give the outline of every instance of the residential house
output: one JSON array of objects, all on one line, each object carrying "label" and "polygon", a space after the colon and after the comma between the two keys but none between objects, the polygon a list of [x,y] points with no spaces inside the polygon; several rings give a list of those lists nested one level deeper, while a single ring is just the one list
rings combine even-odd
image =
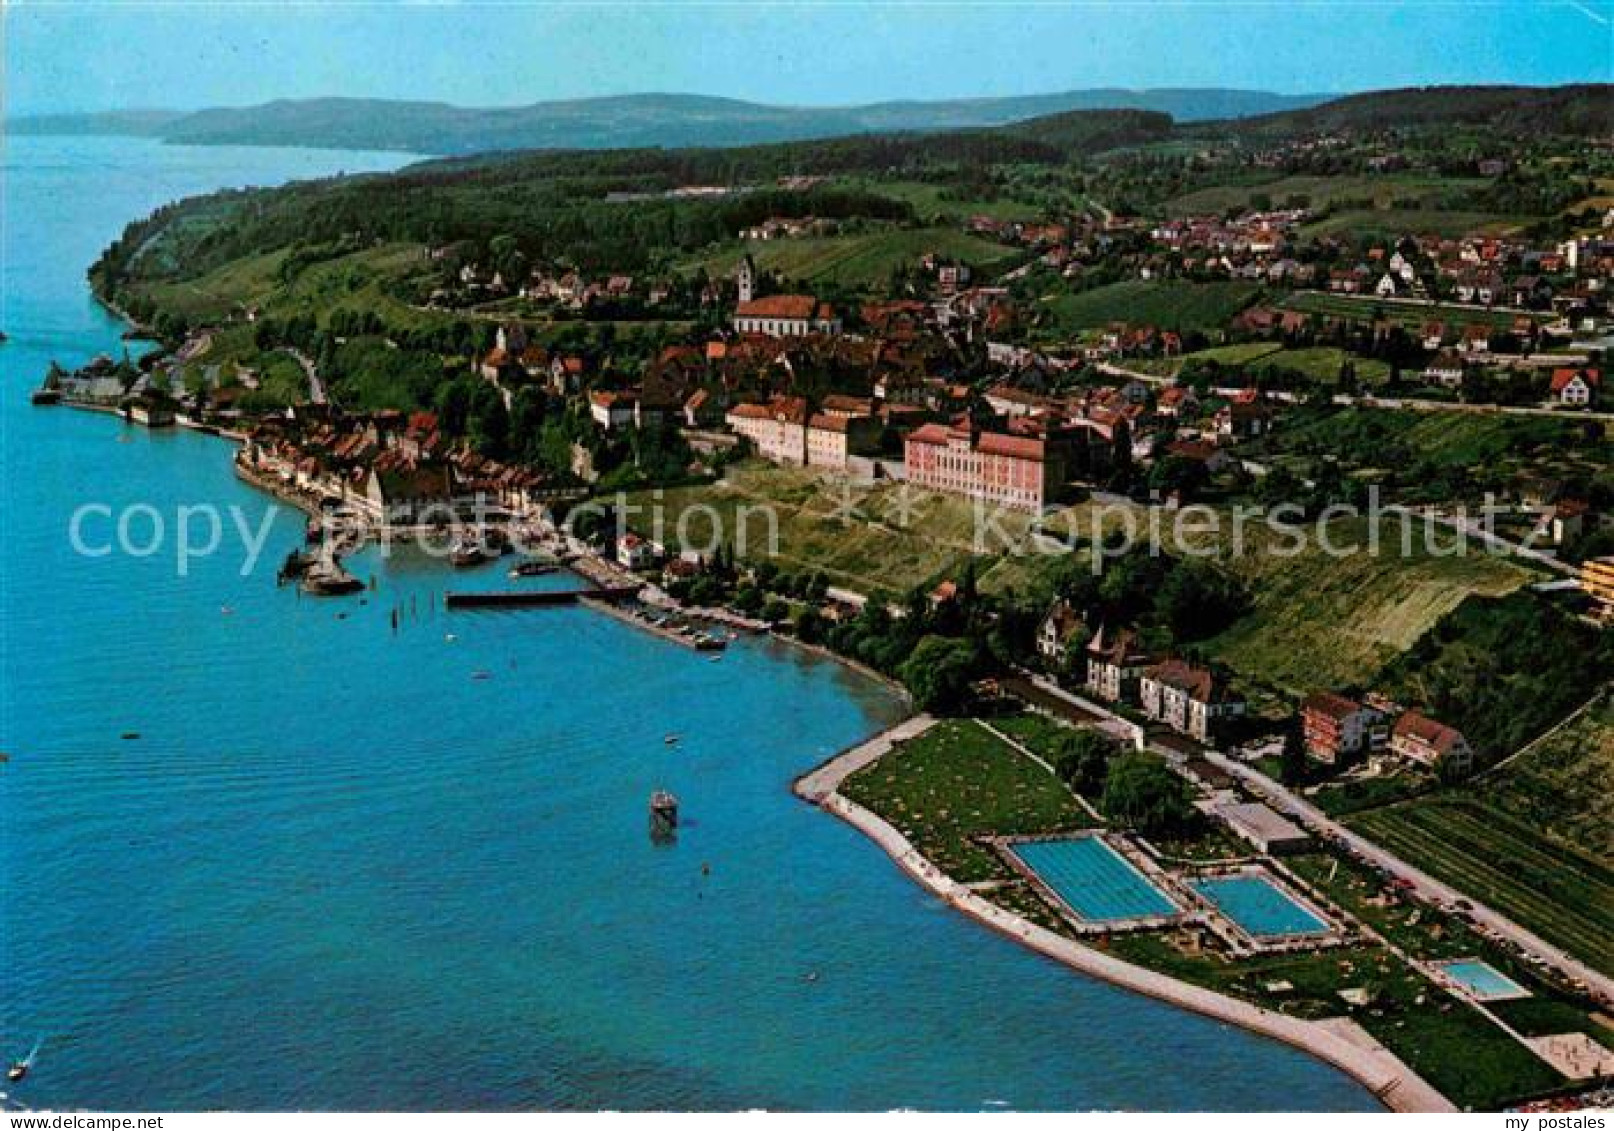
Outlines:
[{"label": "residential house", "polygon": [[1148,668],[1139,680],[1139,696],[1142,709],[1147,716],[1201,742],[1210,742],[1228,721],[1245,713],[1246,703],[1236,696],[1212,670],[1173,658]]},{"label": "residential house", "polygon": [[807,465],[845,471],[850,457],[876,454],[879,449],[883,428],[880,421],[871,416],[853,416],[821,411],[809,417],[806,432]]},{"label": "residential house", "polygon": [[1308,696],[1300,704],[1306,752],[1316,760],[1332,765],[1344,759],[1364,753],[1371,748],[1379,713],[1356,701],[1325,690]]},{"label": "residential house", "polygon": [[766,403],[746,402],[734,405],[725,416],[725,422],[732,431],[750,441],[761,457],[775,463],[802,466],[807,463],[807,402],[801,397],[776,396]]},{"label": "residential house", "polygon": [[591,418],[604,430],[608,432],[632,425],[635,421],[638,401],[634,393],[627,391],[598,390],[589,394],[589,406]]},{"label": "residential house", "polygon": [[1600,370],[1593,368],[1560,368],[1553,371],[1550,384],[1550,392],[1553,399],[1566,406],[1583,407],[1590,405],[1596,398],[1600,383]]},{"label": "residential house", "polygon": [[1468,773],[1472,769],[1474,754],[1467,741],[1461,733],[1416,711],[1406,711],[1391,729],[1390,749],[1396,755],[1432,768],[1449,766],[1452,771],[1460,775]]},{"label": "residential house", "polygon": [[1086,689],[1095,695],[1110,702],[1122,702],[1134,699],[1140,678],[1152,660],[1143,648],[1135,632],[1130,629],[1110,630],[1101,625],[1089,641],[1086,650]]},{"label": "residential house", "polygon": [[1085,623],[1082,617],[1067,600],[1061,599],[1054,601],[1038,628],[1036,643],[1038,653],[1051,667],[1061,667],[1066,663],[1071,642],[1085,630]]}]

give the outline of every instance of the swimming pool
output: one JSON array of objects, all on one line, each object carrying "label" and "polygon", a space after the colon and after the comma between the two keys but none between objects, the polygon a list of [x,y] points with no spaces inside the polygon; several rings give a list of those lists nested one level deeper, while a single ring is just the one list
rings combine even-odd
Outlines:
[{"label": "swimming pool", "polygon": [[1468,991],[1471,996],[1480,1001],[1500,1000],[1530,996],[1529,991],[1486,962],[1476,959],[1464,959],[1435,964],[1437,968]]},{"label": "swimming pool", "polygon": [[1010,845],[1008,850],[1037,875],[1082,920],[1097,923],[1166,916],[1179,912],[1177,905],[1135,866],[1097,835],[1074,838],[1025,842]]},{"label": "swimming pool", "polygon": [[1292,897],[1265,875],[1255,872],[1248,872],[1233,875],[1191,880],[1190,886],[1248,934],[1257,938],[1322,934],[1330,931],[1330,925],[1318,915]]}]

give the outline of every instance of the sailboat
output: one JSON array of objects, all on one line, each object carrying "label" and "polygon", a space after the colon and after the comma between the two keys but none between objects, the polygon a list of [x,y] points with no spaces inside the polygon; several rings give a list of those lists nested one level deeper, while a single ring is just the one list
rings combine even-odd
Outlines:
[{"label": "sailboat", "polygon": [[7,1079],[13,1083],[22,1081],[32,1068],[40,1048],[41,1042],[37,1040],[25,1059],[13,1062],[7,1071]]}]

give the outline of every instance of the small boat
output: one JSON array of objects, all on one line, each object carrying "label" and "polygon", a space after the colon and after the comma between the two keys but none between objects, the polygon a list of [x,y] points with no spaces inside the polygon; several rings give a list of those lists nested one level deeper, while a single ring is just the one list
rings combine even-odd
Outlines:
[{"label": "small boat", "polygon": [[478,681],[490,679],[492,674],[486,670],[476,670],[471,674],[471,678]]},{"label": "small boat", "polygon": [[680,736],[675,733],[669,733],[664,738],[664,744],[671,745],[677,744],[680,740]]},{"label": "small boat", "polygon": [[36,1041],[33,1047],[25,1058],[13,1062],[10,1066],[7,1073],[7,1079],[13,1083],[22,1081],[32,1068],[38,1053],[41,1042]]},{"label": "small boat", "polygon": [[451,565],[458,568],[464,568],[480,564],[490,559],[490,555],[484,546],[477,542],[467,540],[456,543],[451,549],[449,557]]},{"label": "small boat", "polygon": [[512,567],[508,572],[508,576],[513,579],[542,576],[555,572],[559,567],[552,563],[528,560],[520,563]]}]

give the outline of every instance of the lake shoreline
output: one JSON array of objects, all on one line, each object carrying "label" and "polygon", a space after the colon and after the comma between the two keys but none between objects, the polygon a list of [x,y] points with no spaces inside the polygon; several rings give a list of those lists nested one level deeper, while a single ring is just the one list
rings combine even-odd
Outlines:
[{"label": "lake shoreline", "polygon": [[845,779],[889,754],[896,745],[920,735],[938,720],[917,714],[841,752],[792,782],[795,795],[846,822],[874,842],[909,878],[970,919],[1000,935],[1077,972],[1298,1049],[1354,1078],[1391,1112],[1457,1112],[1458,1108],[1388,1051],[1373,1051],[1349,1040],[1321,1024],[1287,1016],[1144,968],[1082,945],[998,906],[945,874],[885,819],[838,792]]}]

